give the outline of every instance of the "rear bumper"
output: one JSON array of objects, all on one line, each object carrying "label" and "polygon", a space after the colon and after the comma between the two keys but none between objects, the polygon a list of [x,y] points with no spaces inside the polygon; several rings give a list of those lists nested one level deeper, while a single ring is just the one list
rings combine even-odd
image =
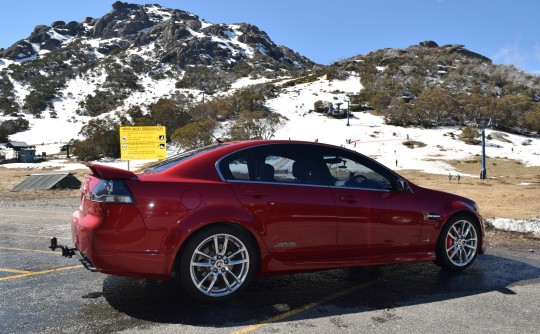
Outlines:
[{"label": "rear bumper", "polygon": [[120,220],[115,220],[92,214],[81,215],[79,211],[74,212],[72,216],[71,229],[73,242],[75,246],[76,254],[87,269],[113,275],[155,279],[168,279],[171,273],[170,264],[174,259],[173,253],[161,251],[161,243],[167,231],[147,231],[139,215],[130,215],[129,210],[124,210],[122,222],[128,215],[134,218],[126,224],[120,225]]}]

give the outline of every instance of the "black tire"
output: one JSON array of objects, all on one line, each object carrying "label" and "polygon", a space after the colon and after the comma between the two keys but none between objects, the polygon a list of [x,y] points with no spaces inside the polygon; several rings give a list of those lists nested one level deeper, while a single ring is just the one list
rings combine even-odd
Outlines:
[{"label": "black tire", "polygon": [[[178,265],[176,266],[177,274],[185,291],[198,300],[205,302],[221,302],[234,297],[243,292],[249,285],[258,266],[257,253],[248,233],[241,229],[223,225],[209,227],[194,235],[187,243],[180,256]],[[216,244],[218,249],[216,252]]]},{"label": "black tire", "polygon": [[435,263],[444,268],[456,271],[460,271],[465,269],[472,265],[479,252],[479,231],[477,222],[467,216],[460,215],[450,219],[442,229],[437,245]]}]

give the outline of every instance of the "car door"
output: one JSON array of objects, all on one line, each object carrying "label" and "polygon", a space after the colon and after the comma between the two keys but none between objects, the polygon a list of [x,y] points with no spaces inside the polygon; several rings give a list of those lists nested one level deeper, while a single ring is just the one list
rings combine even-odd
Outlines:
[{"label": "car door", "polygon": [[334,183],[332,190],[338,213],[338,222],[337,245],[338,256],[347,257],[354,257],[368,255],[383,255],[412,252],[417,248],[419,241],[423,216],[411,192],[395,190],[396,175],[383,166],[368,158],[350,151],[335,149],[328,149],[324,155],[326,161]]},{"label": "car door", "polygon": [[309,165],[309,156],[301,145],[288,145],[272,144],[245,150],[224,159],[220,165],[226,180],[242,205],[250,216],[271,254],[279,260],[308,260],[334,257],[336,243],[337,221],[332,192],[329,187],[306,179],[302,180],[292,168],[296,161]]}]

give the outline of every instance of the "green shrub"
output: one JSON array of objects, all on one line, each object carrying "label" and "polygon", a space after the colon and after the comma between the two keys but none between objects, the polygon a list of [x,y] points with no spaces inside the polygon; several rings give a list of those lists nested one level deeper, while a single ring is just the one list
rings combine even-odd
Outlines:
[{"label": "green shrub", "polygon": [[175,130],[171,137],[171,141],[185,150],[190,150],[209,145],[215,142],[213,135],[214,130],[217,124],[214,120],[205,120],[193,122],[186,125]]},{"label": "green shrub", "polygon": [[463,129],[461,135],[460,134],[460,139],[464,142],[471,145],[477,145],[482,142],[476,138],[480,137],[480,132],[472,127],[471,126],[467,126],[467,127]]},{"label": "green shrub", "polygon": [[87,161],[91,160],[95,160],[103,157],[120,158],[119,127],[121,124],[116,120],[109,116],[107,116],[101,119],[95,118],[90,120],[81,130],[79,134],[85,137],[85,139],[81,141],[74,141],[73,146],[73,154],[78,156],[79,159]]},{"label": "green shrub", "polygon": [[122,100],[122,96],[117,95],[114,90],[96,90],[93,95],[88,94],[84,101],[78,102],[81,109],[78,113],[82,115],[91,116],[97,116],[104,113],[111,111],[115,108],[118,102]]},{"label": "green shrub", "polygon": [[411,149],[425,147],[426,145],[425,143],[417,141],[411,140],[409,140],[402,143],[402,144],[407,147]]},{"label": "green shrub", "polygon": [[0,123],[0,142],[8,142],[8,136],[14,134],[18,132],[24,131],[29,129],[29,122],[25,119],[21,117],[14,120],[7,120]]},{"label": "green shrub", "polygon": [[176,82],[175,86],[176,88],[197,89],[205,92],[209,94],[212,94],[217,91],[221,90],[225,90],[229,88],[231,84],[235,79],[234,75],[216,68],[200,66],[196,67],[191,67],[187,68],[182,78]]},{"label": "green shrub", "polygon": [[273,113],[266,115],[262,112],[258,111],[251,112],[245,111],[236,116],[233,121],[234,122],[229,131],[228,135],[231,140],[265,139],[269,139],[273,137],[275,133],[284,123],[286,119],[279,114]]}]

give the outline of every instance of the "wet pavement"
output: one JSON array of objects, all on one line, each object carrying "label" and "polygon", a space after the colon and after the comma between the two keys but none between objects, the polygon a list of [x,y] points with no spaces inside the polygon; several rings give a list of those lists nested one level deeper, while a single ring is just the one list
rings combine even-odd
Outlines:
[{"label": "wet pavement", "polygon": [[513,332],[537,332],[540,310],[540,249],[488,248],[488,254],[480,256],[472,267],[462,273],[449,273],[430,263],[422,263],[336,270],[259,279],[238,299],[218,305],[201,304],[185,295],[174,281],[155,281],[109,276],[87,271],[74,259],[62,258],[59,252],[49,252],[46,247],[50,236],[58,236],[60,243],[69,243],[69,216],[76,206],[71,204],[54,206],[27,205],[21,207],[0,205],[0,333],[156,333],[241,333],[254,332],[313,333],[346,332],[454,333],[461,330],[498,333]]}]

